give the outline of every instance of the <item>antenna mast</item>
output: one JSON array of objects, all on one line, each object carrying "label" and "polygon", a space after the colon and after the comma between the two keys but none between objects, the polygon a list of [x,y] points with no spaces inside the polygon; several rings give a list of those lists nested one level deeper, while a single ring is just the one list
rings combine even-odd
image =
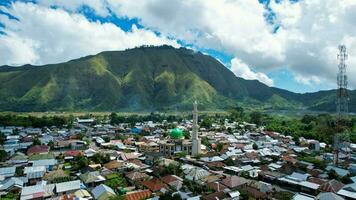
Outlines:
[{"label": "antenna mast", "polygon": [[348,111],[348,99],[349,101],[347,89],[348,82],[346,72],[346,65],[345,61],[347,60],[348,56],[346,52],[346,46],[344,45],[340,45],[339,48],[339,53],[337,57],[339,61],[338,69],[339,69],[337,76],[337,107],[338,123],[339,123],[341,119],[347,115]]},{"label": "antenna mast", "polygon": [[343,134],[341,133],[340,132],[342,128],[342,119],[346,117],[347,117],[348,111],[348,104],[349,98],[347,88],[348,83],[346,71],[346,66],[347,68],[346,61],[348,57],[348,56],[346,52],[346,46],[344,45],[339,45],[338,50],[339,48],[339,52],[337,56],[338,60],[339,60],[337,78],[337,92],[336,96],[337,100],[336,102],[337,106],[337,117],[336,128],[337,132],[334,136],[333,140],[334,150],[334,164],[338,166],[340,144],[342,139]]}]

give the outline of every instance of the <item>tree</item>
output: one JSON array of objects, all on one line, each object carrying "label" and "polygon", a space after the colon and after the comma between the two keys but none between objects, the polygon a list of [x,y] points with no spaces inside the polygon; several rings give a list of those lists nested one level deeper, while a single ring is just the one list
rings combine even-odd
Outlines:
[{"label": "tree", "polygon": [[80,170],[85,168],[89,165],[89,161],[83,156],[76,156],[75,158],[75,162],[74,167],[76,170]]},{"label": "tree", "polygon": [[224,144],[222,143],[218,143],[216,146],[216,148],[217,152],[221,152],[223,150]]},{"label": "tree", "polygon": [[254,150],[258,150],[258,145],[255,143],[254,142],[252,146]]},{"label": "tree", "polygon": [[349,184],[353,182],[352,181],[350,177],[346,175],[347,176],[343,176],[341,179],[341,182],[345,184]]},{"label": "tree", "polygon": [[117,195],[109,197],[109,200],[125,200],[125,197],[122,195]]},{"label": "tree", "polygon": [[6,161],[8,157],[8,153],[4,150],[0,150],[0,161],[2,162]]},{"label": "tree", "polygon": [[203,119],[203,120],[200,125],[200,126],[208,129],[211,128],[212,124],[212,122],[210,118],[207,118]]},{"label": "tree", "polygon": [[338,175],[334,169],[331,169],[328,173],[328,178],[331,179],[337,179],[338,177]]},{"label": "tree", "polygon": [[113,176],[112,173],[105,182],[105,186],[106,185],[114,189],[115,191],[118,187],[122,186],[121,187],[127,186],[125,185],[127,184],[125,178],[120,174],[116,174],[116,172]]},{"label": "tree", "polygon": [[230,119],[231,119],[235,121],[238,121],[243,119],[244,115],[244,110],[243,108],[238,106],[238,107],[233,108],[229,111],[230,115],[229,113]]},{"label": "tree", "polygon": [[33,140],[33,145],[41,145],[41,142],[38,137],[35,137]]},{"label": "tree", "polygon": [[176,156],[180,158],[182,158],[186,156],[187,154],[187,152],[186,151],[182,151],[177,153],[176,152]]},{"label": "tree", "polygon": [[202,137],[201,139],[201,143],[207,147],[211,147],[209,146],[211,145],[207,137]]},{"label": "tree", "polygon": [[95,154],[90,158],[96,163],[101,164],[103,164],[108,163],[110,160],[110,156],[107,154],[97,153]]},{"label": "tree", "polygon": [[250,118],[251,122],[257,125],[262,125],[262,118],[263,116],[261,112],[255,111],[250,114]]},{"label": "tree", "polygon": [[184,133],[184,138],[186,139],[190,139],[191,136],[190,135],[189,131],[184,130],[183,135]]},{"label": "tree", "polygon": [[54,150],[54,146],[55,146],[53,141],[49,141],[48,143],[48,147],[49,146],[51,151]]},{"label": "tree", "polygon": [[5,134],[1,133],[0,134],[0,145],[3,145],[6,140],[6,138]]},{"label": "tree", "polygon": [[226,165],[230,166],[234,166],[235,165],[235,161],[230,157],[224,161]]}]

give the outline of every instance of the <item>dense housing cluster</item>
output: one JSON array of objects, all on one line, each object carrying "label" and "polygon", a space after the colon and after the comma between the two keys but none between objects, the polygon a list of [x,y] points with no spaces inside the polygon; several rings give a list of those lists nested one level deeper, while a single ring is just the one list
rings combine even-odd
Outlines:
[{"label": "dense housing cluster", "polygon": [[204,199],[208,200],[227,199],[317,199],[323,200],[336,199],[356,199],[356,166],[355,161],[356,144],[349,143],[340,149],[338,167],[332,164],[333,157],[331,145],[314,139],[297,138],[268,130],[264,126],[237,120],[219,120],[210,115],[208,127],[205,120],[197,119],[197,112],[193,112],[194,119],[179,119],[143,121],[127,123],[119,122],[110,124],[108,119],[86,118],[76,118],[71,126],[53,126],[38,128],[19,126],[4,126],[0,128],[2,139],[0,178],[0,194],[2,199],[94,199],[105,200],[124,199],[129,200],[152,199]]}]

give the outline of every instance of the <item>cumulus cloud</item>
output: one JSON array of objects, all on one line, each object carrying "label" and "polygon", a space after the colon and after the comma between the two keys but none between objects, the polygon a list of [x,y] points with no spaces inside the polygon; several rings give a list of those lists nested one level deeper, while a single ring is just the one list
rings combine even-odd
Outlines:
[{"label": "cumulus cloud", "polygon": [[[337,46],[341,43],[346,44],[349,54],[348,67],[348,73],[350,77],[356,76],[356,68],[352,67],[356,64],[356,44],[356,0],[310,0],[306,1],[272,0],[267,3],[261,3],[257,0],[221,0],[217,1],[195,0],[186,1],[176,0],[143,0],[139,2],[131,0],[76,0],[70,1],[48,0],[37,0],[40,6],[16,3],[10,11],[21,18],[20,22],[0,18],[1,22],[6,23],[7,36],[2,36],[0,50],[9,49],[1,55],[12,55],[10,61],[23,62],[27,57],[29,62],[40,61],[47,62],[55,60],[56,54],[60,55],[60,59],[89,54],[101,50],[120,49],[140,44],[150,44],[173,43],[166,37],[176,39],[192,44],[195,48],[212,49],[225,52],[236,58],[247,66],[244,74],[240,71],[237,75],[263,80],[262,75],[272,70],[286,68],[295,75],[294,79],[302,84],[326,84],[330,85],[334,83],[337,70]],[[146,29],[133,28],[131,32],[126,33],[114,25],[87,21],[82,15],[76,14],[84,5],[92,8],[97,15],[106,16],[114,14],[119,17],[135,19]],[[26,55],[13,55],[17,47],[32,50]],[[57,13],[48,17],[44,14],[38,15],[39,10],[50,13]],[[350,86],[356,88],[356,79],[350,79]],[[34,13],[28,9],[15,7],[35,7]],[[52,53],[46,61],[46,49]],[[158,31],[162,36],[158,37],[151,31]],[[59,10],[50,9],[51,6],[59,7]],[[71,11],[70,14],[60,9]],[[52,42],[51,46],[43,44]],[[41,39],[42,36],[51,40]],[[76,48],[76,52],[69,51]],[[24,30],[29,28],[29,33]],[[269,79],[266,75],[265,82]]]},{"label": "cumulus cloud", "polygon": [[[249,66],[253,66],[254,70],[266,72],[274,69],[287,68],[295,74],[297,81],[301,78],[315,81],[299,81],[303,83],[312,83],[316,81],[316,76],[321,83],[334,83],[337,67],[336,59],[337,47],[340,43],[346,43],[350,53],[355,51],[356,47],[353,43],[356,33],[356,0],[316,0],[292,2],[288,0],[271,0],[269,4],[262,4],[257,1],[250,1],[238,0],[234,1],[226,0],[216,1],[194,0],[190,1],[170,0],[150,0],[142,1],[138,7],[135,1],[127,0],[118,1],[112,0],[107,0],[114,12],[120,16],[139,19],[141,24],[150,28],[189,42],[199,47],[223,50],[237,57]],[[348,62],[350,66],[356,64],[356,56],[351,56]],[[349,76],[356,76],[356,69],[348,68]],[[349,80],[352,87],[356,87],[356,80]]]},{"label": "cumulus cloud", "polygon": [[252,71],[248,65],[244,63],[240,60],[236,58],[235,58],[231,60],[231,70],[236,76],[241,77],[248,80],[258,80],[263,83],[269,86],[273,86],[273,80],[269,78],[266,74],[259,72],[255,73],[257,72]]},{"label": "cumulus cloud", "polygon": [[61,9],[53,9],[30,3],[22,3],[16,2],[9,8],[3,8],[3,10],[18,19],[11,19],[4,15],[0,15],[0,21],[6,27],[2,31],[6,34],[0,35],[0,64],[19,65],[27,63],[36,64],[58,63],[72,59],[109,50],[121,50],[143,45],[158,45],[167,44],[175,46],[180,46],[175,42],[162,35],[158,36],[152,31],[145,29],[139,29],[133,24],[131,31],[126,32],[113,24],[109,23],[91,22],[86,19],[83,15],[75,14],[71,14]]}]

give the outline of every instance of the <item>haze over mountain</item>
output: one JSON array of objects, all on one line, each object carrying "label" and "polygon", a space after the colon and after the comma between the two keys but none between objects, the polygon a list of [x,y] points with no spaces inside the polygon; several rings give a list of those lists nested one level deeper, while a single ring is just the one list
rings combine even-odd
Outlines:
[{"label": "haze over mountain", "polygon": [[[302,94],[294,93],[289,91],[267,86],[258,81],[246,80],[237,77],[228,69],[218,61],[212,57],[184,48],[177,49],[169,46],[143,47],[120,51],[103,52],[93,56],[89,56],[63,63],[40,66],[27,65],[19,67],[4,66],[0,68],[0,111],[53,111],[57,110],[66,111],[134,111],[179,110],[191,109],[191,103],[195,100],[199,101],[201,109],[209,110],[229,108],[236,105],[259,107],[266,109],[307,109],[323,111],[335,111],[335,90]],[[351,91],[350,111],[355,111],[355,91]]]}]

